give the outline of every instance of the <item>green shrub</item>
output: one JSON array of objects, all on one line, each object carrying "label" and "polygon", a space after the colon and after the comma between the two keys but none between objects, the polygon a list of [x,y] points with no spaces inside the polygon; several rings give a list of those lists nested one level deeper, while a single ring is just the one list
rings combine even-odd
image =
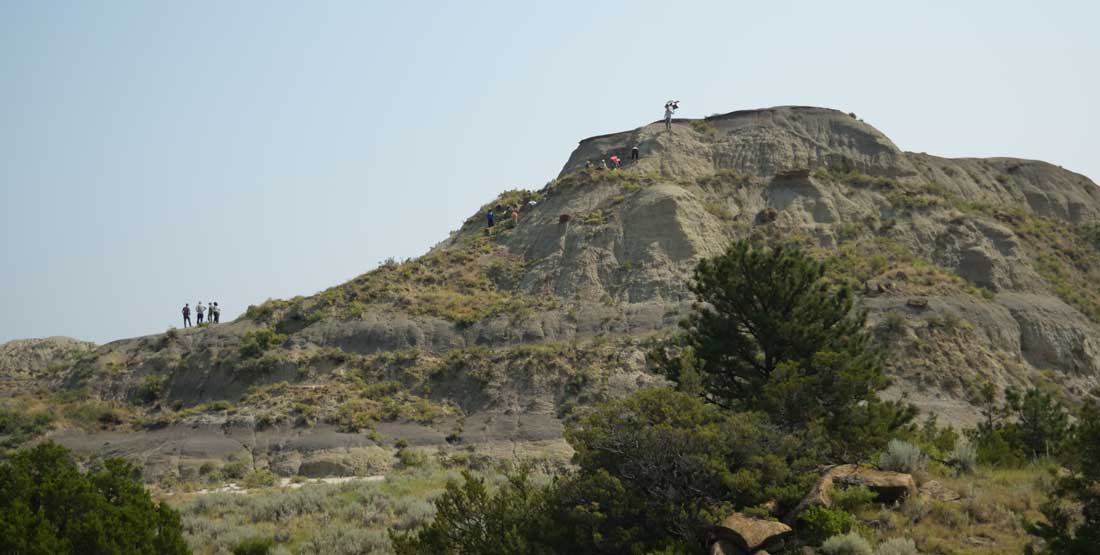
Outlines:
[{"label": "green shrub", "polygon": [[845,534],[833,536],[827,539],[821,546],[821,551],[827,555],[872,555],[873,551],[868,541],[855,532],[850,532]]},{"label": "green shrub", "polygon": [[904,315],[897,311],[889,311],[883,320],[882,327],[883,330],[890,334],[895,335],[899,334],[905,330],[906,323],[906,319]]},{"label": "green shrub", "polygon": [[270,471],[265,469],[257,469],[245,474],[242,480],[243,486],[250,489],[254,488],[274,486],[278,481],[278,477]]},{"label": "green shrub", "polygon": [[234,547],[232,551],[232,555],[269,555],[275,543],[272,539],[256,537],[243,540]]},{"label": "green shrub", "polygon": [[967,514],[961,510],[957,504],[948,502],[938,501],[932,501],[930,509],[930,513],[933,518],[940,523],[950,528],[957,529],[961,529],[967,525],[969,521]]},{"label": "green shrub", "polygon": [[905,441],[894,439],[888,443],[887,451],[880,456],[879,465],[880,469],[911,474],[926,471],[929,457],[922,452],[920,448]]},{"label": "green shrub", "polygon": [[48,406],[38,405],[21,398],[12,398],[10,399],[0,399],[0,447],[13,448],[48,431],[52,423],[56,418],[53,412]]},{"label": "green shrub", "polygon": [[834,506],[846,511],[853,512],[873,502],[877,497],[877,493],[864,486],[859,486],[842,489],[835,489],[831,494],[831,498]]},{"label": "green shrub", "polygon": [[968,442],[960,438],[957,442],[954,448],[948,456],[947,461],[950,465],[956,469],[959,474],[971,474],[976,470],[978,458],[977,450]]},{"label": "green shrub", "polygon": [[829,538],[850,532],[856,523],[855,517],[849,512],[839,509],[832,509],[816,505],[804,511],[798,516],[797,534],[804,541],[813,545],[819,545]]},{"label": "green shrub", "polygon": [[424,466],[428,461],[428,457],[425,451],[420,449],[406,447],[398,450],[396,454],[401,467],[406,468],[418,468]]},{"label": "green shrub", "polygon": [[692,120],[690,123],[692,130],[707,137],[712,137],[716,135],[718,130],[705,119],[703,120]]},{"label": "green shrub", "polygon": [[552,491],[532,485],[526,478],[516,475],[494,493],[490,493],[484,481],[465,472],[463,483],[449,482],[446,491],[436,502],[436,516],[432,523],[413,534],[390,530],[390,538],[396,555],[424,555],[436,553],[543,553],[565,552],[553,548],[556,527],[550,518],[548,501]]},{"label": "green shrub", "polygon": [[155,553],[159,555],[184,555],[190,552],[183,538],[179,513],[165,504],[154,502],[138,478],[139,469],[120,459],[109,459],[85,472],[81,471],[68,450],[50,441],[16,453],[0,465],[0,553],[68,555],[72,554]]},{"label": "green shrub", "polygon": [[154,374],[151,374],[144,377],[138,389],[137,396],[142,402],[151,403],[161,399],[163,397],[164,387],[168,377]]},{"label": "green shrub", "polygon": [[916,547],[914,540],[909,538],[892,538],[884,541],[877,546],[875,550],[875,555],[920,555]]},{"label": "green shrub", "polygon": [[221,472],[222,476],[227,479],[242,479],[248,472],[249,465],[245,461],[237,460],[236,461],[232,461],[222,467]]},{"label": "green shrub", "polygon": [[276,332],[273,328],[262,328],[249,331],[244,334],[240,348],[240,353],[243,358],[249,358],[258,357],[270,349],[282,344],[287,340],[287,336]]}]

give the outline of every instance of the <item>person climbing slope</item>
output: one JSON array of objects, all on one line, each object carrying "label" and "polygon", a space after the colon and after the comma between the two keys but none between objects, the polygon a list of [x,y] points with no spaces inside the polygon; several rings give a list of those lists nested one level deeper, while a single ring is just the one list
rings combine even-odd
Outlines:
[{"label": "person climbing slope", "polygon": [[635,144],[631,150],[631,161],[633,162],[638,160],[639,158],[639,145]]},{"label": "person climbing slope", "polygon": [[190,319],[191,310],[189,304],[185,303],[185,305],[182,309],[182,313],[184,322],[184,327],[186,328],[191,326],[191,317]]},{"label": "person climbing slope", "polygon": [[489,228],[493,227],[495,219],[495,214],[492,208],[487,213],[487,227]]}]

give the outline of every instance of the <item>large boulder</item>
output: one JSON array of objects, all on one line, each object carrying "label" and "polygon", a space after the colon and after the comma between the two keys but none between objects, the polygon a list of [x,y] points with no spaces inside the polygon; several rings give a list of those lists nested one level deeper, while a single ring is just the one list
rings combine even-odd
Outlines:
[{"label": "large boulder", "polygon": [[785,521],[789,523],[794,521],[801,512],[815,505],[831,507],[832,503],[831,494],[836,487],[843,489],[850,487],[864,486],[877,494],[878,502],[889,503],[899,501],[918,492],[915,482],[910,474],[879,470],[848,464],[836,466],[828,470],[788,516]]},{"label": "large boulder", "polygon": [[740,513],[734,513],[724,519],[716,526],[711,529],[711,555],[750,554],[778,543],[793,533],[792,527],[781,522],[750,517]]}]

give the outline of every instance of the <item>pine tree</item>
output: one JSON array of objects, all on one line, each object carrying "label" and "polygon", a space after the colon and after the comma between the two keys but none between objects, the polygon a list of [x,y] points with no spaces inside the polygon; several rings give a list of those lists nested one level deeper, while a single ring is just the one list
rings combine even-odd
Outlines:
[{"label": "pine tree", "polygon": [[1041,509],[1048,522],[1032,524],[1030,532],[1047,540],[1047,552],[1056,555],[1100,555],[1100,404],[1093,402],[1084,406],[1078,415],[1078,420],[1068,441],[1062,457],[1070,474],[1060,477],[1052,493],[1052,497]]},{"label": "pine tree", "polygon": [[[916,412],[911,407],[879,401],[875,394],[887,386],[882,353],[870,345],[870,334],[864,329],[865,313],[854,310],[851,290],[828,281],[825,264],[811,258],[794,245],[756,246],[747,241],[737,241],[721,256],[702,260],[696,268],[692,288],[698,300],[691,315],[684,322],[683,347],[692,349],[707,400],[733,410],[760,410],[768,413],[772,420],[787,430],[814,429],[829,437],[834,455],[857,456],[885,442],[892,431],[909,423]],[[676,375],[685,364],[675,364]]]}]

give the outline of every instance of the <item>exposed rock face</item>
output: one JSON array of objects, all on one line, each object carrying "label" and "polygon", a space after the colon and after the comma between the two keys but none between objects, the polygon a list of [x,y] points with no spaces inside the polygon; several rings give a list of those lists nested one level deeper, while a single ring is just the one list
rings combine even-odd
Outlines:
[{"label": "exposed rock face", "polygon": [[877,502],[892,503],[916,494],[918,490],[911,475],[902,473],[872,469],[852,464],[834,466],[824,473],[812,489],[786,518],[786,522],[794,522],[803,511],[813,506],[832,507],[831,493],[838,487],[842,489],[861,486],[866,487],[877,494]]},{"label": "exposed rock face", "polygon": [[[409,434],[438,446],[460,426],[464,440],[493,449],[510,442],[557,441],[570,408],[661,381],[646,369],[644,338],[671,333],[694,301],[687,283],[699,258],[720,254],[732,239],[794,240],[821,257],[838,256],[837,268],[855,287],[879,342],[893,354],[891,398],[904,396],[958,426],[976,421],[972,391],[985,380],[1002,387],[1049,382],[1071,397],[1083,397],[1100,382],[1100,301],[1092,288],[1100,277],[1100,240],[1088,247],[1089,227],[1100,219],[1100,188],[1082,176],[1042,162],[1013,159],[947,159],[903,151],[875,128],[849,115],[824,108],[780,107],[731,113],[698,121],[676,120],[670,133],[660,123],[580,141],[557,179],[541,191],[506,195],[487,204],[522,205],[518,223],[503,222],[487,233],[482,210],[423,258],[433,264],[384,267],[313,297],[289,300],[261,315],[218,326],[113,342],[47,376],[39,372],[54,356],[0,355],[41,386],[87,389],[101,399],[134,401],[149,382],[163,379],[163,398],[147,409],[153,412],[217,400],[240,401],[248,391],[286,381],[294,392],[320,387],[328,400],[339,399],[354,375],[368,381],[397,381],[425,399],[454,406],[462,414],[398,432],[383,426],[373,441],[360,432],[355,443],[307,425],[291,434],[323,438],[323,449],[254,446],[259,459],[288,472],[324,468],[317,452],[343,460],[347,449],[384,444]],[[579,356],[546,368],[492,360],[426,378],[421,374],[443,368],[450,353],[570,345],[582,353],[606,342],[614,345],[599,357],[601,372],[593,379],[583,371],[594,363]],[[178,449],[179,461],[199,461],[219,450],[184,448],[168,428],[138,433],[156,444],[135,442],[127,453],[153,453],[163,468],[182,467],[160,454]],[[247,359],[238,353],[246,335],[270,326],[288,339],[263,356]],[[625,160],[636,143],[642,159],[619,170],[584,171],[584,162],[618,155]],[[411,369],[382,355],[417,352],[433,361]],[[441,277],[448,265],[479,268],[474,276]],[[94,450],[95,436],[83,443],[70,431],[63,440]],[[214,434],[232,435],[233,418],[223,418]],[[280,449],[298,453],[287,462],[273,454]],[[240,414],[262,413],[245,399]],[[421,298],[408,293],[418,286],[427,291]]]},{"label": "exposed rock face", "polygon": [[93,349],[96,344],[65,337],[48,337],[50,338],[15,340],[0,345],[0,380],[11,382],[38,376],[52,367],[58,370],[73,363],[78,356]]},{"label": "exposed rock face", "polygon": [[792,529],[785,523],[749,517],[740,513],[735,513],[722,520],[720,524],[711,530],[711,543],[717,547],[711,549],[711,553],[737,553],[750,554],[775,545],[793,533]]},{"label": "exposed rock face", "polygon": [[45,369],[49,364],[65,361],[74,355],[94,348],[96,344],[67,337],[50,337],[41,339],[34,339],[14,340],[0,345],[0,370],[6,371],[13,370],[34,372]]}]

